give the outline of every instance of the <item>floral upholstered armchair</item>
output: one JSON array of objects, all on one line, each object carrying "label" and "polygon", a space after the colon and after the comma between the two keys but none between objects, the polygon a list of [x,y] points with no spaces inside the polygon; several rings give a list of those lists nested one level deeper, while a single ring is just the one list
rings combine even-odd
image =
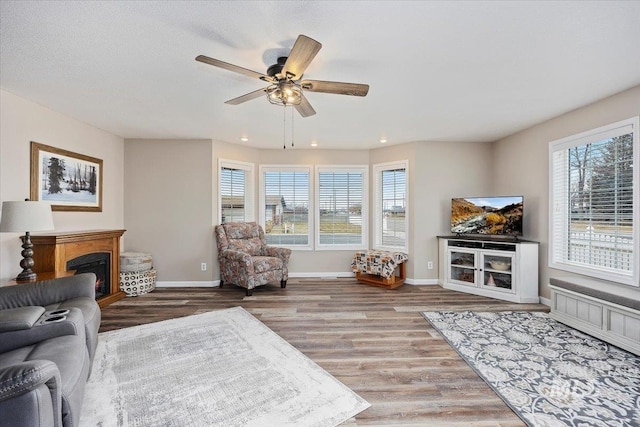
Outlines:
[{"label": "floral upholstered armchair", "polygon": [[255,221],[245,223],[226,223],[215,226],[215,230],[221,279],[220,286],[226,283],[232,283],[246,289],[246,295],[251,297],[253,288],[272,282],[280,281],[281,288],[285,288],[288,277],[288,266],[291,250],[286,248],[280,248],[267,245],[263,229]]}]

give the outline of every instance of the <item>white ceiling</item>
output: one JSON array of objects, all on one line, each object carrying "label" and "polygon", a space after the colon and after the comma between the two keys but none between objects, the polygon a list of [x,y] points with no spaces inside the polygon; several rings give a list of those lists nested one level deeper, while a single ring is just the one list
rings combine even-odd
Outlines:
[{"label": "white ceiling", "polygon": [[[305,73],[305,78],[370,84],[370,92],[365,98],[317,93],[306,93],[317,115],[303,119],[295,113],[294,130],[296,147],[307,148],[314,139],[320,148],[378,148],[381,136],[390,144],[417,141],[492,141],[607,96],[640,84],[640,1],[544,2],[493,1],[457,2],[344,1],[268,2],[110,1],[2,1],[0,13],[0,88],[125,138],[207,138],[264,148],[281,148],[283,141],[283,110],[262,97],[234,107],[223,102],[265,86],[264,82],[194,61],[199,53],[263,73],[280,56],[286,56],[297,36],[303,33],[324,45]],[[248,136],[249,142],[241,143],[240,136]]]}]

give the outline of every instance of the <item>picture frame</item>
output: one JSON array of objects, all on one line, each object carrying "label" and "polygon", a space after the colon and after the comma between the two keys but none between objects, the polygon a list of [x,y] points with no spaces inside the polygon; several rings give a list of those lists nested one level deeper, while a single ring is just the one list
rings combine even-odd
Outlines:
[{"label": "picture frame", "polygon": [[45,201],[50,202],[53,211],[69,211],[102,212],[103,172],[103,161],[100,159],[31,141],[30,184],[30,199],[36,201]]}]

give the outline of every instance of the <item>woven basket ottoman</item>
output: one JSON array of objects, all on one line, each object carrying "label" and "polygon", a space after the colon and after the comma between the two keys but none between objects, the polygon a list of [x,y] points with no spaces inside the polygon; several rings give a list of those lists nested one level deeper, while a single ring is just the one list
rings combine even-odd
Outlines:
[{"label": "woven basket ottoman", "polygon": [[126,252],[120,253],[120,289],[128,296],[137,296],[145,294],[155,289],[156,285],[156,271],[152,266],[152,257],[149,253]]},{"label": "woven basket ottoman", "polygon": [[128,296],[137,296],[145,294],[154,290],[156,286],[156,272],[155,268],[150,270],[141,272],[120,272],[120,289]]}]

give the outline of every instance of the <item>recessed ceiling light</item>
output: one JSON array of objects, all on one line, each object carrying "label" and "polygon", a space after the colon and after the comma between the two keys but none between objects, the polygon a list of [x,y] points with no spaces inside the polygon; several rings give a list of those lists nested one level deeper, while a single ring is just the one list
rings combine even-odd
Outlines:
[{"label": "recessed ceiling light", "polygon": [[248,142],[249,138],[247,137],[242,137],[239,139],[243,142]]},{"label": "recessed ceiling light", "polygon": [[380,143],[386,143],[387,141],[387,139],[385,138],[381,138],[380,141]]}]

